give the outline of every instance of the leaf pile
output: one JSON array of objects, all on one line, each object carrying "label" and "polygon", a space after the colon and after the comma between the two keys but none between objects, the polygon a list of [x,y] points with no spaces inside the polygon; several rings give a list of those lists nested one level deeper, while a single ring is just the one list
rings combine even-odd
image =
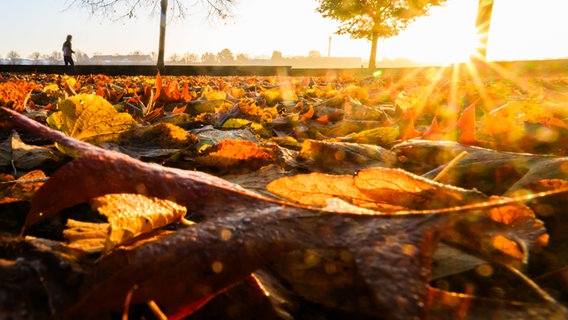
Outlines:
[{"label": "leaf pile", "polygon": [[25,107],[2,111],[2,194],[0,219],[7,222],[0,236],[1,317],[113,318],[122,315],[134,319],[166,315],[170,318],[299,318],[346,317],[400,319],[423,318],[566,318],[568,249],[564,229],[568,222],[563,207],[567,204],[566,77],[507,79],[404,77],[395,80],[376,77],[152,77],[111,77],[100,75],[69,77],[39,75],[34,79],[22,79],[17,75],[6,75],[1,83],[34,82]]}]

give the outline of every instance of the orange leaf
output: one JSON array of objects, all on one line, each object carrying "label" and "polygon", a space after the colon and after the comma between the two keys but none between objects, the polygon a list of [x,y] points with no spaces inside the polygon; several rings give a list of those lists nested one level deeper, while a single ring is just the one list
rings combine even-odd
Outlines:
[{"label": "orange leaf", "polygon": [[475,121],[476,103],[474,103],[469,106],[465,108],[457,122],[457,126],[460,131],[458,139],[459,142],[465,144],[477,144],[478,142],[475,131]]},{"label": "orange leaf", "polygon": [[316,119],[316,121],[321,123],[323,124],[327,124],[329,121],[329,115],[325,115],[323,116],[322,116]]},{"label": "orange leaf", "polygon": [[180,108],[176,107],[174,107],[174,109],[172,111],[173,114],[179,114],[184,113],[187,107],[187,105],[184,105],[184,106]]},{"label": "orange leaf", "polygon": [[160,73],[158,72],[156,77],[155,82],[156,93],[153,100],[156,101],[162,96],[163,88],[162,79]]},{"label": "orange leaf", "polygon": [[101,97],[106,98],[106,93],[102,86],[98,85],[97,87],[96,94]]},{"label": "orange leaf", "polygon": [[181,95],[179,91],[178,83],[175,79],[167,84],[166,91],[166,95],[169,100],[178,101],[181,99]]},{"label": "orange leaf", "polygon": [[315,112],[313,108],[313,106],[310,106],[309,110],[301,117],[301,121],[304,122],[305,122],[311,119],[313,116]]},{"label": "orange leaf", "polygon": [[404,112],[404,116],[401,122],[400,129],[400,133],[399,138],[402,140],[408,140],[422,136],[421,135],[421,133],[415,129],[414,122],[414,116],[412,111]]},{"label": "orange leaf", "polygon": [[427,140],[441,140],[443,137],[444,132],[443,131],[440,126],[437,120],[437,117],[434,117],[430,126],[426,129],[421,138]]},{"label": "orange leaf", "polygon": [[191,95],[189,91],[189,84],[186,82],[184,85],[183,90],[182,88],[181,98],[186,101],[186,102],[191,101],[194,99],[194,96]]}]

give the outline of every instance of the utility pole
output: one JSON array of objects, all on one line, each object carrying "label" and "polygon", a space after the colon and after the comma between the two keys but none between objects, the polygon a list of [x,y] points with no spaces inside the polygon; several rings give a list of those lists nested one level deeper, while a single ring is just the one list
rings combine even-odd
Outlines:
[{"label": "utility pole", "polygon": [[329,59],[331,52],[331,48],[332,36],[329,36],[328,50],[328,54],[327,55]]}]

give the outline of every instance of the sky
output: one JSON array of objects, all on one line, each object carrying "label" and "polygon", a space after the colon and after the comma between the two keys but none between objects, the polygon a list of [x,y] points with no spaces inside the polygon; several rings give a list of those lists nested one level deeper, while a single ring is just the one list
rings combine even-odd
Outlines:
[{"label": "sky", "polygon": [[[206,6],[196,4],[191,6],[185,19],[170,20],[167,29],[165,55],[192,53],[202,54],[206,52],[217,53],[225,48],[236,54],[245,53],[252,57],[264,55],[270,57],[275,50],[281,51],[284,56],[306,56],[311,50],[317,50],[324,56],[343,57],[360,57],[367,61],[370,50],[370,41],[356,40],[334,34],[338,24],[315,12],[317,0],[236,0],[231,18],[223,21],[208,18]],[[159,29],[159,13],[150,9],[139,9],[135,18],[116,19],[93,14],[84,8],[68,8],[69,0],[28,0],[24,1],[0,0],[0,7],[2,11],[0,42],[0,57],[5,58],[10,51],[15,51],[23,58],[29,57],[33,51],[48,54],[60,50],[67,34],[73,34],[73,48],[90,56],[97,54],[126,54],[137,51],[144,53],[157,52]],[[543,59],[568,57],[568,20],[564,17],[568,11],[568,0],[495,0],[493,19],[489,37],[488,60],[503,60]],[[379,41],[378,60],[403,58],[424,63],[448,63],[466,60],[475,47],[475,17],[478,0],[448,0],[445,6],[433,8],[429,16],[418,19],[397,37]],[[181,0],[187,3],[199,3],[199,0]]]}]

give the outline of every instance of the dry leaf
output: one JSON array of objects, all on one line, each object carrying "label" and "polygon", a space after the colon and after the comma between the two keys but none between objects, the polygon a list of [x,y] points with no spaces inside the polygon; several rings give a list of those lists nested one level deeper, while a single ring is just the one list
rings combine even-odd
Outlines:
[{"label": "dry leaf", "polygon": [[107,217],[110,225],[109,235],[105,244],[105,250],[109,251],[114,247],[125,241],[143,233],[146,233],[171,223],[179,221],[187,212],[186,208],[173,202],[152,197],[148,197],[138,194],[109,194],[91,200],[91,206],[101,214]]}]

